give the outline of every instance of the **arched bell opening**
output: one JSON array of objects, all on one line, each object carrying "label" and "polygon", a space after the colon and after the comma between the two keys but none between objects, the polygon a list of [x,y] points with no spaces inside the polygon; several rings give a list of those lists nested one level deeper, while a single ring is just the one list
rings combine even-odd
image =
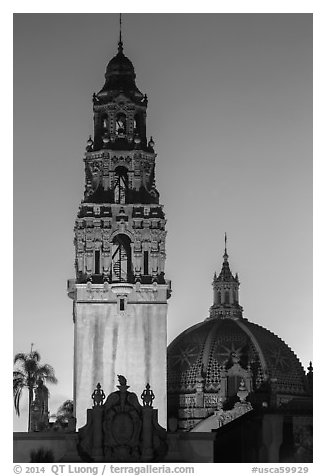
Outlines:
[{"label": "arched bell opening", "polygon": [[137,113],[134,115],[133,130],[134,134],[140,134],[140,118],[139,113]]},{"label": "arched bell opening", "polygon": [[133,131],[135,138],[136,136],[142,140],[144,135],[144,131],[143,116],[139,110],[134,116],[134,124]]},{"label": "arched bell opening", "polygon": [[107,132],[109,129],[109,122],[108,115],[109,114],[105,113],[101,116],[102,128],[103,133]]},{"label": "arched bell opening", "polygon": [[233,303],[238,304],[237,294],[235,290],[233,292]]},{"label": "arched bell opening", "polygon": [[126,168],[122,166],[118,166],[115,170],[114,189],[114,202],[117,204],[126,204],[127,202],[128,186],[128,172]]},{"label": "arched bell opening", "polygon": [[132,283],[133,281],[132,265],[131,258],[131,240],[127,235],[123,234],[119,234],[114,237],[112,244],[112,257],[111,266],[110,279],[112,283],[119,282],[127,282]]},{"label": "arched bell opening", "polygon": [[123,113],[118,113],[116,117],[115,132],[118,137],[125,137],[126,133],[126,129],[127,121],[126,115]]},{"label": "arched bell opening", "polygon": [[221,302],[221,293],[219,290],[217,293],[217,304],[219,304],[220,306]]}]

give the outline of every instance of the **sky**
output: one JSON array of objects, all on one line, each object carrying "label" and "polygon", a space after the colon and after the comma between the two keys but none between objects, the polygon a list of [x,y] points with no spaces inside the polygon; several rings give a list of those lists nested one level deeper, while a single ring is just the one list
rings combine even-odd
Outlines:
[{"label": "sky", "polygon": [[[313,358],[312,341],[312,14],[250,14],[123,14],[124,52],[135,65],[137,87],[148,96],[147,132],[156,142],[156,182],[168,221],[166,277],[172,280],[173,291],[168,310],[168,342],[182,331],[206,318],[213,299],[211,283],[214,271],[220,271],[224,249],[224,232],[228,233],[228,250],[231,270],[239,274],[241,303],[246,318],[275,332],[291,347],[305,368]],[[14,335],[13,352],[29,352],[31,343],[41,353],[42,361],[54,366],[59,383],[51,387],[50,410],[54,413],[63,401],[72,397],[73,328],[72,301],[66,296],[66,281],[74,276],[73,226],[84,189],[84,171],[83,156],[88,136],[92,133],[92,94],[103,87],[106,64],[116,54],[119,29],[119,14],[14,14],[14,163]],[[22,401],[22,417],[14,419],[14,431],[26,431],[27,395]]]}]

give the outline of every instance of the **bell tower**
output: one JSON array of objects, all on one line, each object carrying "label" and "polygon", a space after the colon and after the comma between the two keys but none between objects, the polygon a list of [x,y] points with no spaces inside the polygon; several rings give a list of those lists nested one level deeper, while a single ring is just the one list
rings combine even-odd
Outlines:
[{"label": "bell tower", "polygon": [[166,427],[166,337],[167,301],[170,295],[170,282],[166,280],[164,271],[165,259],[166,220],[155,183],[155,144],[151,137],[148,141],[146,129],[147,97],[136,87],[134,66],[124,54],[120,27],[120,37],[117,53],[108,64],[105,75],[105,84],[99,92],[93,94],[94,134],[88,140],[84,159],[85,167],[85,191],[74,226],[75,262],[76,278],[68,281],[68,294],[73,300],[74,340],[74,401],[78,428],[86,423],[86,411],[91,405],[91,394],[99,381],[107,395],[114,390],[117,374],[124,375],[136,393],[140,394],[148,382],[153,387],[160,424]]}]

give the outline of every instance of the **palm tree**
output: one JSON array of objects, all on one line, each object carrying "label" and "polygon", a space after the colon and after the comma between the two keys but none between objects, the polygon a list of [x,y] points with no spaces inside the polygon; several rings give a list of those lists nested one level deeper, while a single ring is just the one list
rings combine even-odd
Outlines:
[{"label": "palm tree", "polygon": [[66,400],[58,409],[56,415],[56,420],[54,424],[55,428],[59,429],[66,428],[69,422],[69,421],[73,416],[73,409],[74,405],[72,400]]},{"label": "palm tree", "polygon": [[20,399],[24,388],[28,389],[29,396],[28,411],[28,431],[31,431],[31,405],[33,401],[33,393],[34,389],[37,385],[37,382],[40,378],[43,382],[56,384],[57,382],[53,367],[47,364],[40,364],[41,356],[37,351],[33,351],[33,344],[32,344],[30,353],[19,353],[14,356],[14,364],[16,367],[13,372],[13,389],[14,407],[18,416],[20,416]]}]

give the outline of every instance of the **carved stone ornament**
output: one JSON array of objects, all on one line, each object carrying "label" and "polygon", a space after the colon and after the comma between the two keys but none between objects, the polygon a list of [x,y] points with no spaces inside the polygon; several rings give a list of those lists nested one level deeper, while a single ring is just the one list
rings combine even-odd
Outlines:
[{"label": "carved stone ornament", "polygon": [[246,399],[249,393],[246,388],[245,383],[243,379],[241,379],[241,380],[238,392],[237,391],[237,395],[239,398],[241,403],[245,403],[246,401]]},{"label": "carved stone ornament", "polygon": [[[157,411],[150,406],[141,406],[135,393],[129,392],[126,377],[119,375],[118,391],[112,392],[107,398],[104,404],[102,404],[102,393],[98,397],[98,404],[87,411],[87,424],[79,430],[78,452],[84,461],[110,462],[145,462],[162,460],[167,451],[166,432],[157,422]],[[94,394],[98,395],[96,391],[92,394],[97,398]],[[151,400],[153,399],[153,395],[149,395]]]},{"label": "carved stone ornament", "polygon": [[99,384],[98,382],[97,386],[92,395],[93,403],[94,401],[94,406],[98,406],[103,405],[103,402],[105,398],[105,396],[104,392],[101,388],[100,382]]},{"label": "carved stone ornament", "polygon": [[148,407],[152,407],[153,401],[155,398],[155,396],[153,392],[150,388],[150,384],[148,383],[147,383],[146,388],[143,392],[141,396],[141,398],[143,402],[143,406]]}]

